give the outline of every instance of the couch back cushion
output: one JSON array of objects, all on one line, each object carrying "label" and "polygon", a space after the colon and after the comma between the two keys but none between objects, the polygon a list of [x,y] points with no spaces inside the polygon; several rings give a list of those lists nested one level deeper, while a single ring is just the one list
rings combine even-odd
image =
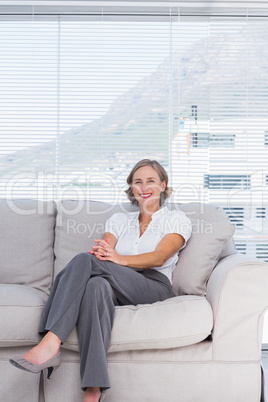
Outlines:
[{"label": "couch back cushion", "polygon": [[[191,220],[192,224],[192,233],[191,237],[188,241],[187,246],[181,251],[177,265],[173,273],[172,284],[174,295],[184,295],[188,294],[201,296],[205,295],[208,280],[213,270],[220,259],[226,256],[237,252],[234,244],[233,237],[235,226],[231,224],[226,214],[222,208],[209,204],[190,204],[180,205],[180,209],[184,211]],[[171,207],[176,207],[176,204]]]},{"label": "couch back cushion", "polygon": [[195,295],[204,296],[206,292],[207,282],[212,272],[219,260],[221,252],[227,241],[234,235],[235,226],[227,222],[211,222],[198,219],[199,220],[192,220],[192,233],[191,237],[188,241],[187,246],[183,249],[179,255],[179,259],[175,269],[173,272],[172,283],[173,292],[177,295]]},{"label": "couch back cushion", "polygon": [[94,243],[94,239],[103,237],[106,220],[119,208],[104,202],[90,201],[85,200],[81,201],[67,200],[63,200],[58,203],[58,212],[56,221],[55,238],[55,245],[54,249],[55,255],[55,263],[54,276],[56,276],[74,256],[81,252],[85,252],[91,249]]},{"label": "couch back cushion", "polygon": [[[180,204],[179,206],[182,211],[192,220],[196,221],[197,220],[202,220],[210,222],[224,222],[230,225],[230,221],[227,215],[224,210],[220,207],[212,204],[200,203],[188,203],[186,204]],[[219,256],[218,255],[219,260],[229,255],[233,254],[237,252],[234,242],[233,237],[229,237],[224,243],[221,249]],[[174,204],[171,205],[174,207]]]},{"label": "couch back cushion", "polygon": [[[206,283],[212,271],[219,259],[225,256],[237,252],[232,239],[231,239],[234,229],[223,209],[219,207],[208,204],[168,204],[171,209],[177,208],[181,209],[191,219],[193,226],[193,233],[186,247],[180,254],[179,261],[173,275],[173,290],[176,295],[190,294],[197,295],[204,295],[206,290]],[[58,205],[58,211],[56,228],[55,247],[55,276],[78,253],[90,250],[94,243],[94,239],[102,237],[104,231],[106,219],[116,212],[129,212],[138,209],[128,202],[118,205],[113,206],[104,202],[63,200]]]},{"label": "couch back cushion", "polygon": [[1,257],[0,262],[0,283],[27,285],[43,291],[48,294],[52,283],[53,275],[54,254],[53,249],[55,220],[56,210],[54,202],[47,202],[32,200],[8,200],[0,199],[0,253]]}]

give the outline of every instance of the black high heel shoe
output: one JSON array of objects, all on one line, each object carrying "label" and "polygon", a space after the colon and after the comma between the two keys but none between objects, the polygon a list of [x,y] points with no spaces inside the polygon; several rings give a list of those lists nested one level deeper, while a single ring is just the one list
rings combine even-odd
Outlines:
[{"label": "black high heel shoe", "polygon": [[46,369],[48,369],[48,373],[47,377],[49,380],[52,374],[61,364],[62,359],[61,358],[61,354],[60,352],[47,361],[41,364],[35,364],[20,356],[16,356],[10,359],[9,362],[14,366],[25,371],[26,371],[37,374]]}]

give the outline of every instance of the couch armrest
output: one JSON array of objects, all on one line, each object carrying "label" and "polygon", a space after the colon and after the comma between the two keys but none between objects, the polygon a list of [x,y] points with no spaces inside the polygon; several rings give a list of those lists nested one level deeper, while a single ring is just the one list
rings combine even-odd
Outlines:
[{"label": "couch armrest", "polygon": [[262,332],[263,326],[263,316],[265,311],[268,307],[268,265],[254,258],[238,253],[236,253],[221,260],[214,270],[208,282],[207,291],[207,299],[212,306],[214,318],[214,325],[212,334],[213,344],[213,359],[219,361],[259,360],[261,353]]}]

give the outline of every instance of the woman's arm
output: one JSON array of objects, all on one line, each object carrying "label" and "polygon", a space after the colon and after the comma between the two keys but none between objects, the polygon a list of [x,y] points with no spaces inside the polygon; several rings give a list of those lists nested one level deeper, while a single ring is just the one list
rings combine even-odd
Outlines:
[{"label": "woman's arm", "polygon": [[106,241],[106,243],[107,243],[113,248],[115,248],[117,242],[117,238],[111,233],[105,232],[107,233],[104,233],[102,240]]},{"label": "woman's arm", "polygon": [[[162,266],[168,259],[181,249],[183,245],[185,240],[181,235],[173,233],[165,235],[159,243],[154,251],[146,253],[135,255],[121,255],[116,252],[114,248],[116,241],[115,236],[109,233],[105,233],[102,239],[96,239],[97,246],[93,246],[91,253],[96,255],[99,260],[111,261],[118,264],[130,267],[144,269],[158,266]],[[110,244],[108,238],[111,238]],[[94,250],[98,249],[98,251]]]}]

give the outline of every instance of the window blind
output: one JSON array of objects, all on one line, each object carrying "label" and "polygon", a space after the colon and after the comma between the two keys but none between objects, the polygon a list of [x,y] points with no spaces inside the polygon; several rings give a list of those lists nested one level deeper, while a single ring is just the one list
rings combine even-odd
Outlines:
[{"label": "window blind", "polygon": [[[184,45],[179,44],[178,65],[180,78],[179,95],[181,100],[180,115],[180,123],[174,141],[172,162],[173,170],[173,183],[178,191],[176,195],[178,200],[214,203],[223,207],[236,227],[236,245],[239,250],[256,256],[268,261],[268,243],[267,206],[268,202],[267,173],[267,137],[268,77],[265,65],[268,55],[266,43],[268,30],[267,18],[250,16],[245,11],[245,17],[231,18],[210,16],[207,22],[200,23],[204,37],[193,41],[193,34],[190,22],[183,22],[179,24]],[[194,21],[195,29],[198,25]]]},{"label": "window blind", "polygon": [[267,95],[267,18],[265,10],[258,10],[261,16],[255,17],[256,11],[245,9],[238,15],[234,8],[231,16],[221,16],[218,8],[217,15],[185,16],[191,11],[174,8],[144,8],[142,13],[136,7],[114,8],[96,7],[1,6],[0,41],[1,91],[1,149],[0,158],[1,180],[0,196],[45,198],[82,197],[116,202],[124,198],[125,176],[135,162],[144,157],[156,158],[168,169],[174,189],[173,200],[183,202],[212,202],[223,206],[234,222],[239,222],[241,248],[255,248],[255,253],[267,259],[268,253],[263,233],[267,220]]},{"label": "window blind", "polygon": [[88,198],[116,202],[124,199],[125,179],[128,172],[137,160],[146,157],[158,159],[168,170],[174,191],[171,201],[188,202],[192,201],[214,203],[223,207],[237,227],[236,237],[238,249],[268,260],[267,231],[267,136],[268,76],[266,67],[267,53],[267,13],[265,9],[225,9],[158,7],[56,6],[0,5],[0,103],[1,107],[0,134],[0,197],[61,198]]},{"label": "window blind", "polygon": [[173,23],[174,18],[171,13],[161,18],[108,15],[102,9],[98,15],[91,15],[88,9],[88,15],[76,15],[72,18],[68,15],[38,16],[34,13],[31,19],[26,20],[7,18],[1,21],[0,61],[1,65],[1,108],[3,115],[1,125],[1,194],[8,197],[61,198],[89,198],[117,202],[124,197],[125,179],[128,172],[137,160],[152,156],[161,161],[168,169],[171,141],[174,136],[173,113],[177,97],[176,89],[173,83],[172,39],[177,28]]},{"label": "window blind", "polygon": [[158,159],[167,170],[174,190],[171,202],[205,202],[222,206],[236,227],[235,239],[238,250],[268,262],[268,168],[267,164],[268,142],[268,74],[267,69],[268,49],[267,45],[268,29],[267,8],[260,8],[253,2],[247,2],[248,8],[242,8],[234,1],[227,8],[200,2],[200,7],[177,7],[154,3],[121,6],[109,4],[89,6],[84,1],[66,5],[36,2],[36,6],[27,5],[25,1],[23,5],[0,5],[0,197],[24,197],[46,199],[76,198],[117,202],[125,199],[125,179],[133,164],[143,158]]}]

